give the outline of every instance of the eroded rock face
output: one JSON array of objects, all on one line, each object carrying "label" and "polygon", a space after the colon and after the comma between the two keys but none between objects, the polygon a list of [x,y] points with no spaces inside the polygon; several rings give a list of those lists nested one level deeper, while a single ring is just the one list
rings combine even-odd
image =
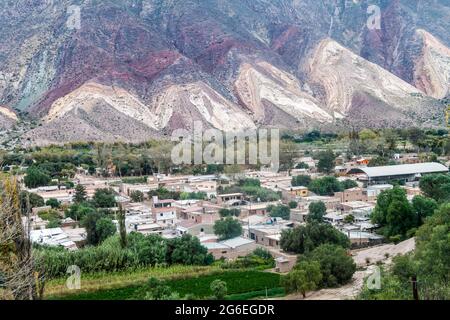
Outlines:
[{"label": "eroded rock face", "polygon": [[266,62],[263,61],[253,65],[245,63],[241,66],[238,77],[235,84],[237,93],[241,101],[252,113],[258,122],[264,124],[271,124],[266,113],[267,102],[273,107],[277,108],[298,121],[314,120],[321,123],[332,122],[334,118],[319,106],[320,102],[301,89],[301,84],[293,75],[280,70]]},{"label": "eroded rock face", "polygon": [[440,41],[424,30],[421,29],[417,31],[418,36],[422,39],[423,43],[422,53],[416,62],[414,77],[414,85],[428,95],[437,99],[441,99],[444,98],[450,94],[450,49],[444,45]]},{"label": "eroded rock face", "polygon": [[[31,116],[43,120],[43,125],[29,133],[31,141],[42,142],[88,139],[121,139],[130,140],[170,133],[174,129],[192,127],[194,121],[202,121],[205,127],[233,130],[264,126],[301,129],[333,125],[338,120],[378,119],[367,124],[396,125],[399,117],[410,123],[437,125],[441,117],[434,117],[437,100],[449,95],[449,80],[450,6],[447,1],[424,2],[405,0],[383,1],[251,0],[165,1],[159,0],[85,1],[80,4],[81,29],[68,29],[66,25],[70,1],[18,0],[0,2],[0,105],[29,112]],[[379,4],[381,11],[381,29],[371,30],[367,29],[368,5]],[[68,125],[81,125],[83,130],[71,130]]]},{"label": "eroded rock face", "polygon": [[310,62],[309,67],[310,76],[311,80],[319,83],[324,87],[326,94],[326,108],[342,117],[351,116],[350,111],[353,105],[353,100],[356,94],[360,93],[364,93],[373,97],[385,104],[394,108],[405,109],[410,108],[412,104],[416,105],[420,98],[421,92],[411,85],[377,65],[370,62],[353,53],[335,41],[334,40],[326,39],[319,44]]},{"label": "eroded rock face", "polygon": [[0,106],[0,130],[5,129],[10,129],[18,120],[18,118],[15,112],[9,108],[5,106]]}]

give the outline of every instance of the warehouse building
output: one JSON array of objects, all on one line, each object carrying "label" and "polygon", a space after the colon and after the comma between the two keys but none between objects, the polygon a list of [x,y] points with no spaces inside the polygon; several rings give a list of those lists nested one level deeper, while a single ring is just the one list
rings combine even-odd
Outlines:
[{"label": "warehouse building", "polygon": [[444,173],[448,173],[449,169],[445,166],[439,163],[419,163],[415,164],[409,164],[388,166],[372,167],[354,168],[349,171],[347,175],[356,175],[360,181],[364,182],[366,186],[370,185],[387,184],[394,181],[403,182],[410,182],[418,180],[423,176],[429,174]]}]

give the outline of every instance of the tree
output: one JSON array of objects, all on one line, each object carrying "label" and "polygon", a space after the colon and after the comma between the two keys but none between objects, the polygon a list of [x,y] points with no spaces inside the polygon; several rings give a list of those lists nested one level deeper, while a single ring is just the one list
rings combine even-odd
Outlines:
[{"label": "tree", "polygon": [[97,231],[97,223],[100,219],[104,218],[104,215],[95,210],[86,214],[82,220],[81,225],[85,228],[87,233],[87,237],[86,239],[88,244],[92,245],[96,245],[100,243],[101,241],[99,235]]},{"label": "tree", "polygon": [[349,179],[344,180],[346,181],[341,182],[342,189],[345,190],[354,188],[358,187],[358,185],[356,181]]},{"label": "tree", "polygon": [[127,246],[127,240],[126,221],[126,214],[124,210],[123,209],[122,205],[119,205],[118,217],[119,229],[120,236],[121,242],[121,246],[124,250]]},{"label": "tree", "polygon": [[344,222],[350,224],[355,222],[355,218],[352,214],[350,214],[346,216],[345,215]]},{"label": "tree", "polygon": [[99,243],[103,242],[106,239],[111,236],[115,234],[117,230],[115,225],[111,219],[107,217],[103,217],[98,220],[95,227]]},{"label": "tree", "polygon": [[87,197],[86,189],[83,185],[79,184],[78,184],[75,189],[74,199],[73,199],[75,203],[81,203],[86,201]]},{"label": "tree", "polygon": [[438,207],[438,206],[437,202],[433,199],[425,197],[418,195],[420,196],[415,196],[412,201],[412,206],[418,220],[418,226],[423,224],[424,223],[426,218],[432,215],[434,212]]},{"label": "tree", "polygon": [[137,203],[145,201],[144,200],[144,193],[138,190],[135,190],[130,193],[130,197],[132,201],[133,202]]},{"label": "tree", "polygon": [[296,201],[290,201],[288,204],[288,205],[290,209],[294,209],[297,208],[298,204]]},{"label": "tree", "polygon": [[237,237],[241,235],[242,233],[242,227],[240,223],[236,220],[231,217],[226,217],[216,221],[214,225],[214,233],[219,236],[220,240],[225,240]]},{"label": "tree", "polygon": [[417,217],[412,207],[407,199],[405,190],[395,186],[393,189],[383,191],[378,197],[376,206],[372,215],[372,222],[381,225],[381,233],[387,237],[397,236],[398,235],[404,237],[408,230],[417,226]]},{"label": "tree", "polygon": [[270,215],[270,217],[277,218],[281,218],[285,220],[289,220],[290,216],[290,208],[287,206],[280,204],[276,205],[278,206],[271,206],[268,208]]},{"label": "tree", "polygon": [[324,196],[333,196],[335,192],[343,191],[342,190],[342,186],[340,182],[334,177],[328,176],[329,177],[325,177],[313,180],[308,187],[311,191],[319,195]]},{"label": "tree", "polygon": [[437,299],[450,298],[450,245],[450,202],[440,206],[433,216],[427,219],[424,225],[419,228],[416,235],[416,253],[414,257],[417,264],[418,276],[419,281],[422,279],[424,283],[434,284],[434,288],[431,288],[430,298]]},{"label": "tree", "polygon": [[0,183],[0,277],[1,281],[0,288],[0,300],[10,299],[19,300],[34,300],[42,297],[44,288],[43,275],[41,270],[37,266],[37,261],[33,254],[28,228],[24,228],[21,216],[20,193],[19,184],[15,178],[10,178]]},{"label": "tree", "polygon": [[102,189],[98,189],[96,190],[94,195],[93,200],[94,203],[97,208],[110,208],[115,206],[116,204],[115,197],[115,193],[113,189],[104,188]]},{"label": "tree", "polygon": [[350,281],[356,269],[356,265],[351,256],[347,254],[347,251],[343,248],[339,246],[331,244],[322,244],[316,248],[309,254],[307,255],[307,259],[318,262],[320,266],[320,270],[322,275],[321,286],[326,287],[333,287],[345,284]]},{"label": "tree", "polygon": [[68,219],[69,217],[74,220],[76,221],[80,221],[87,215],[95,212],[96,210],[90,204],[85,202],[86,203],[74,204],[70,206],[70,207],[66,209],[65,214],[65,215]]},{"label": "tree", "polygon": [[280,152],[279,157],[280,165],[280,169],[290,171],[293,167],[294,163],[294,159],[298,157],[299,151],[297,144],[291,141],[282,140],[280,144]]},{"label": "tree", "polygon": [[307,218],[308,222],[312,222],[314,221],[319,222],[323,222],[323,218],[326,214],[326,209],[327,211],[325,204],[321,201],[316,201],[318,202],[313,202],[309,204],[309,208],[308,209],[309,213]]},{"label": "tree", "polygon": [[328,173],[328,174],[332,172],[335,166],[335,162],[336,156],[331,149],[326,151],[323,151],[318,154],[318,158],[319,162],[317,167],[319,171],[324,173]]},{"label": "tree", "polygon": [[216,279],[211,283],[210,288],[212,292],[215,299],[218,300],[223,300],[225,297],[227,293],[227,286],[226,282],[219,279]]},{"label": "tree", "polygon": [[176,238],[168,240],[167,244],[166,257],[166,262],[170,264],[197,265],[207,265],[211,264],[214,260],[213,256],[209,254],[206,248],[200,242],[198,238],[193,236],[189,234],[185,234],[180,238]]},{"label": "tree", "polygon": [[432,175],[427,175],[421,178],[419,184],[421,190],[426,197],[432,198],[438,202],[450,201],[450,174],[434,174]]},{"label": "tree", "polygon": [[41,170],[36,167],[31,167],[27,169],[26,174],[24,181],[25,185],[29,188],[36,188],[42,186],[46,186],[50,183],[51,179],[51,178],[46,172]]},{"label": "tree", "polygon": [[290,293],[295,292],[300,292],[305,299],[307,292],[317,289],[322,280],[322,274],[320,268],[320,264],[315,261],[309,261],[301,260],[287,276],[283,278],[282,283],[284,285],[286,292]]},{"label": "tree", "polygon": [[292,186],[302,186],[307,187],[311,182],[311,177],[306,175],[300,175],[292,177],[292,181],[291,182]]},{"label": "tree", "polygon": [[330,243],[331,244],[335,244],[344,248],[350,248],[350,242],[347,236],[339,231],[329,224],[323,223],[312,222],[307,224],[296,227],[292,229],[283,230],[280,241],[280,245],[283,250],[287,252],[304,254],[313,250],[322,244]]},{"label": "tree", "polygon": [[56,209],[60,207],[60,202],[58,200],[54,198],[51,198],[47,200],[46,203],[47,206],[51,206],[54,209]]},{"label": "tree", "polygon": [[32,193],[25,191],[21,191],[19,196],[20,204],[21,211],[23,215],[25,215],[32,211],[31,210],[31,209],[37,207],[41,207],[45,205],[44,199],[40,196],[38,194]]},{"label": "tree", "polygon": [[240,215],[240,209],[235,208],[229,209],[223,208],[219,210],[219,213],[221,217],[230,217],[234,216],[237,217]]},{"label": "tree", "polygon": [[153,277],[148,280],[146,287],[147,287],[147,292],[145,298],[147,300],[174,300],[179,299],[179,297],[177,293],[173,293],[171,288],[168,286],[164,280],[160,280],[156,278]]},{"label": "tree", "polygon": [[304,162],[302,162],[298,163],[295,167],[295,169],[309,169],[309,165],[308,164]]}]

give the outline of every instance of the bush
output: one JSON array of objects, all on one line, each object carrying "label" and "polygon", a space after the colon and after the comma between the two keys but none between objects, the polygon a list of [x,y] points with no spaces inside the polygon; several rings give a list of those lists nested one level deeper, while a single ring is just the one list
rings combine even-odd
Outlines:
[{"label": "bush", "polygon": [[320,264],[320,269],[322,274],[321,287],[334,287],[345,284],[350,281],[356,269],[356,265],[353,260],[342,247],[330,244],[323,244],[315,249],[309,254],[307,256],[307,260],[316,261]]},{"label": "bush", "polygon": [[51,177],[45,171],[41,170],[36,167],[31,167],[27,169],[26,174],[24,181],[25,185],[29,188],[36,188],[42,186],[46,186],[50,183],[51,179]]},{"label": "bush", "polygon": [[326,223],[322,223],[312,222],[314,223],[309,223],[305,226],[299,226],[293,229],[288,229],[283,231],[281,236],[280,245],[283,250],[287,252],[298,253],[303,254],[311,251],[323,244],[335,244],[344,248],[350,248],[350,242],[347,236],[334,228],[334,227]]},{"label": "bush", "polygon": [[222,219],[215,222],[214,227],[214,233],[221,238],[219,239],[221,240],[225,240],[237,237],[241,235],[242,233],[242,227],[240,223],[236,220],[231,217],[225,217],[227,218],[222,218]]},{"label": "bush", "polygon": [[211,283],[210,288],[212,292],[215,299],[219,300],[223,300],[227,293],[227,287],[226,282],[223,281],[219,279],[216,279]]}]

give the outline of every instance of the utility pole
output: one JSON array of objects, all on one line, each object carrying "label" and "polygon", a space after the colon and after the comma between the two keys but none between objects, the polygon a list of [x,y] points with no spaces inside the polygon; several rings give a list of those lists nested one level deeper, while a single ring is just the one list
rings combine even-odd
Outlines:
[{"label": "utility pole", "polygon": [[417,282],[417,278],[416,276],[412,276],[411,278],[413,294],[414,300],[418,301],[419,299],[418,289]]}]

